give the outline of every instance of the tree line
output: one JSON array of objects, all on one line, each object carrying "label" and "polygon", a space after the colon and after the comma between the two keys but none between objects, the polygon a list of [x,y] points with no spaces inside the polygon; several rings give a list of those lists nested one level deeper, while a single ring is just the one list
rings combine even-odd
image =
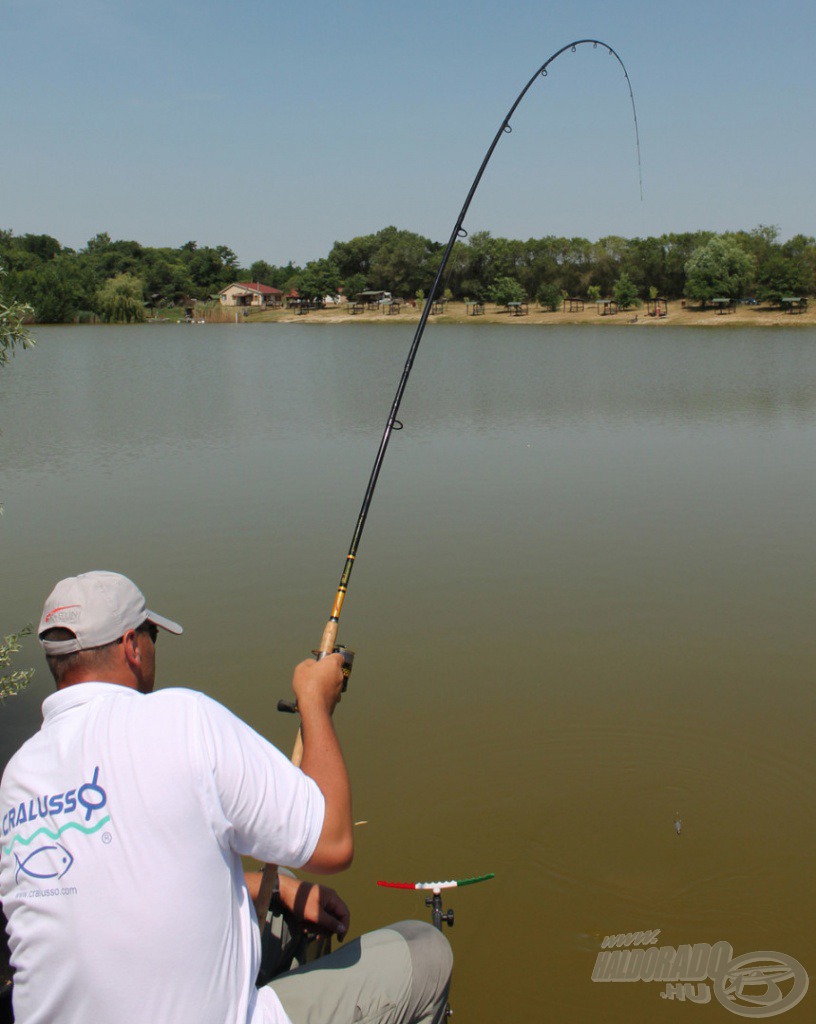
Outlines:
[{"label": "tree line", "polygon": [[[37,322],[57,323],[96,318],[108,321],[141,320],[147,311],[216,299],[219,291],[235,281],[253,281],[313,299],[340,292],[350,297],[366,289],[385,290],[405,298],[423,297],[429,291],[441,262],[445,245],[392,225],[372,234],[336,242],[326,256],[303,265],[274,265],[261,259],[244,268],[228,246],[200,246],[192,240],[176,248],[157,248],[99,233],[78,251],[64,246],[52,236],[0,231],[0,262],[4,275],[0,288],[7,299],[31,305]],[[519,241],[477,232],[455,244],[441,288],[449,298],[499,301],[504,298],[535,300],[554,307],[564,297],[621,297],[625,305],[647,297],[684,298],[704,304],[713,297],[753,298],[762,303],[778,303],[783,296],[816,293],[816,239],[801,234],[781,243],[777,227],[761,225],[750,231],[670,233],[646,238],[605,237],[597,241],[553,236]]]}]

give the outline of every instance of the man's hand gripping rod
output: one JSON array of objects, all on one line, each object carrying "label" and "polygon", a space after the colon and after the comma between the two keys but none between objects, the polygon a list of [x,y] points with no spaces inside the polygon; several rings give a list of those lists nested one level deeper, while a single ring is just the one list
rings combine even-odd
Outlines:
[{"label": "man's hand gripping rod", "polygon": [[[355,653],[336,643],[339,624],[339,612],[342,602],[338,591],[332,617],[327,624],[322,637],[320,647],[312,652],[317,661],[333,653],[340,653],[343,658],[343,680],[342,692],[346,691]],[[264,866],[259,892],[254,904],[259,924],[262,931],[275,888],[278,865],[268,864]],[[303,755],[302,733],[299,727],[291,758],[293,765],[300,766]],[[298,713],[297,701],[279,700],[277,707],[278,711],[289,713]],[[338,618],[333,618],[336,611]]]}]

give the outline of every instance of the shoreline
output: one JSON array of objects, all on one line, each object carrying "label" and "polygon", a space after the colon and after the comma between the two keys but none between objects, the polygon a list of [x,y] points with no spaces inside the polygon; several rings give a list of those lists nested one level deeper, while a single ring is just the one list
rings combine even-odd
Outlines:
[{"label": "shoreline", "polygon": [[[794,313],[768,307],[739,305],[731,312],[724,313],[712,308],[702,309],[683,304],[679,300],[668,303],[668,314],[658,319],[647,315],[644,307],[621,311],[616,314],[599,315],[594,303],[588,304],[583,312],[544,311],[532,305],[528,314],[518,317],[487,303],[484,315],[474,316],[466,313],[464,302],[448,302],[444,313],[429,316],[428,322],[438,324],[500,324],[550,326],[555,327],[567,325],[627,326],[657,329],[665,325],[721,328],[732,327],[781,327],[816,326],[816,304],[804,312]],[[419,322],[423,304],[417,303],[415,308],[404,303],[399,313],[388,314],[380,310],[351,315],[341,306],[309,311],[303,315],[288,309],[250,311],[249,316],[238,315],[238,323],[379,323],[405,324]],[[236,310],[230,306],[229,311],[219,308],[215,317],[205,317],[207,323],[234,323]]]}]

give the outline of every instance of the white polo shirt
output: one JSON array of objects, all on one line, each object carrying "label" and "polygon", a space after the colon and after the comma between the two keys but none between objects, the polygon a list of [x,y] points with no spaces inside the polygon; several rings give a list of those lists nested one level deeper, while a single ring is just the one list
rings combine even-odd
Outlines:
[{"label": "white polo shirt", "polygon": [[244,882],[240,855],[298,868],[308,861],[316,846],[324,819],[324,799],[316,784],[258,734],[216,702],[193,690],[167,689],[148,695],[110,683],[83,683],[59,691],[45,700],[43,728],[9,761],[0,786],[0,886],[15,971],[14,1006],[17,1024],[284,1024],[289,1021],[271,988],[254,988],[260,957],[258,925]]}]

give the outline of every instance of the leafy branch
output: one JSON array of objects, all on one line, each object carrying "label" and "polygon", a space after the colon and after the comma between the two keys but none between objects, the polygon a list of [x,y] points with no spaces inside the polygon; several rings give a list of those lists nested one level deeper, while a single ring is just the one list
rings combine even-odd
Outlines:
[{"label": "leafy branch", "polygon": [[[34,341],[25,325],[25,320],[34,314],[31,305],[12,301],[8,303],[0,296],[0,367],[6,364],[15,351],[24,349],[33,345]],[[5,636],[0,642],[0,672],[5,673],[0,676],[0,705],[8,698],[18,693],[28,685],[34,673],[32,669],[4,672],[11,667],[12,658],[20,649],[20,639],[32,633],[32,627],[30,623],[18,632]]]},{"label": "leafy branch", "polygon": [[[12,671],[0,677],[0,705],[8,698],[15,695],[27,686],[34,673],[33,669]],[[5,636],[0,642],[0,672],[9,669],[14,655],[20,651],[20,639],[33,633],[32,625],[28,624],[16,633]]]},{"label": "leafy branch", "polygon": [[16,349],[23,349],[35,345],[34,341],[25,325],[25,320],[33,315],[33,309],[29,304],[14,302],[8,304],[0,298],[0,366],[5,365]]}]

